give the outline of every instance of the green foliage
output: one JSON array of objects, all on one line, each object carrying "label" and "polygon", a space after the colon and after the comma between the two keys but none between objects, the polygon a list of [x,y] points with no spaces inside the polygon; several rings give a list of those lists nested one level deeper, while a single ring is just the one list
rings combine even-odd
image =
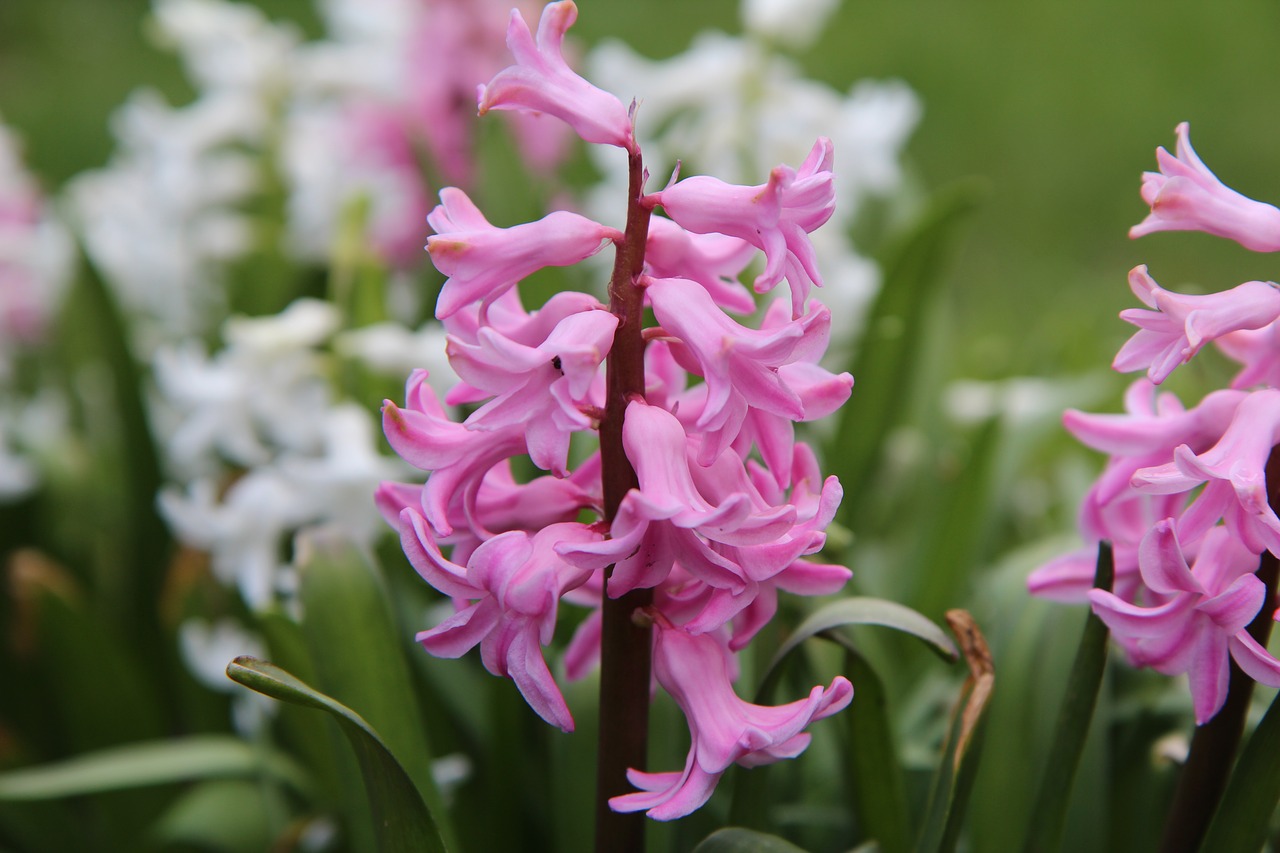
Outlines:
[{"label": "green foliage", "polygon": [[415,851],[443,851],[447,849],[436,821],[411,777],[378,735],[361,716],[335,700],[315,690],[284,670],[270,663],[240,656],[228,666],[228,675],[238,683],[276,699],[327,712],[337,721],[357,757],[373,818],[373,827],[379,851],[383,853],[411,853]]}]

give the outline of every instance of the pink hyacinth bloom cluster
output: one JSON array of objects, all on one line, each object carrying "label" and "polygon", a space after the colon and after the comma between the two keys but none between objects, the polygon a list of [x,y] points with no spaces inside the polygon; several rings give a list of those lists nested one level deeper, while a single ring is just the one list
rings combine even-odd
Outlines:
[{"label": "pink hyacinth bloom cluster", "polygon": [[[511,0],[416,0],[407,23],[410,28],[399,45],[402,73],[395,97],[353,99],[348,106],[344,132],[361,163],[367,168],[372,164],[396,178],[399,192],[405,193],[404,212],[418,214],[374,223],[374,244],[386,259],[402,267],[418,259],[422,239],[421,218],[429,210],[431,189],[423,181],[424,156],[442,181],[469,187],[474,180],[476,139],[473,100],[476,80],[492,75],[505,61],[503,25]],[[568,133],[559,124],[537,114],[513,117],[512,130],[520,156],[532,170],[545,170],[558,164],[567,152]],[[519,0],[525,10],[538,8],[532,1]]]},{"label": "pink hyacinth bloom cluster", "polygon": [[[848,399],[853,379],[819,366],[829,335],[831,312],[804,296],[819,281],[808,237],[832,212],[831,145],[821,138],[800,168],[778,166],[765,184],[749,188],[693,177],[646,195],[631,110],[569,69],[559,51],[578,10],[570,0],[547,5],[535,37],[518,11],[512,14],[509,42],[517,62],[479,90],[480,109],[539,113],[561,119],[588,143],[616,146],[628,152],[633,188],[625,233],[564,210],[530,223],[501,228],[490,224],[463,191],[449,187],[430,216],[429,256],[446,277],[436,311],[448,334],[447,353],[460,381],[440,400],[421,371],[410,377],[404,405],[384,404],[384,432],[398,455],[429,474],[424,485],[385,483],[375,497],[420,576],[455,603],[455,614],[417,637],[432,654],[455,658],[477,647],[488,671],[511,679],[541,718],[568,732],[575,724],[547,657],[561,603],[589,609],[564,654],[567,677],[581,676],[600,656],[603,603],[643,589],[650,597],[631,617],[649,628],[655,678],[687,716],[692,744],[683,770],[652,773],[634,767],[628,777],[640,791],[611,799],[613,809],[673,820],[702,806],[730,764],[750,766],[796,756],[808,745],[807,725],[847,706],[853,689],[842,676],[800,700],[775,707],[750,705],[735,695],[736,655],[774,615],[780,590],[807,596],[835,593],[851,575],[847,568],[808,560],[820,551],[843,492],[835,477],[822,477],[812,450],[795,436],[795,422],[822,418]],[[533,311],[522,302],[520,281],[543,267],[574,265],[608,246],[618,253],[608,305],[583,292],[561,292]],[[756,328],[745,323],[757,304],[737,278],[762,249],[766,271],[753,284],[762,293],[787,280],[792,296],[774,299]],[[609,505],[620,465],[631,485]],[[524,456],[543,474],[516,478]],[[599,449],[574,438],[600,431]],[[617,377],[632,372],[636,385],[620,391]],[[450,417],[448,405],[469,412],[460,422]],[[642,327],[649,310],[657,325]]]},{"label": "pink hyacinth bloom cluster", "polygon": [[[1112,364],[1119,371],[1146,371],[1127,391],[1125,415],[1066,412],[1063,423],[1084,444],[1110,455],[1103,472],[1085,497],[1079,525],[1093,547],[1057,559],[1035,571],[1028,581],[1032,593],[1062,601],[1087,600],[1134,664],[1188,678],[1197,724],[1210,720],[1225,703],[1231,660],[1258,683],[1280,687],[1280,663],[1245,630],[1261,612],[1271,616],[1276,602],[1258,573],[1263,552],[1280,555],[1280,521],[1273,507],[1280,497],[1280,374],[1280,290],[1275,283],[1251,281],[1212,295],[1186,295],[1162,289],[1141,265],[1128,275],[1132,291],[1147,307],[1122,311],[1121,317],[1138,328]],[[1152,213],[1129,233],[1135,237],[1161,230],[1197,230],[1230,238],[1258,252],[1280,250],[1280,209],[1247,198],[1222,185],[1193,151],[1185,122],[1177,127],[1177,155],[1158,149],[1159,172],[1144,175],[1142,194]],[[1210,343],[1242,366],[1228,388],[1214,391],[1190,408],[1156,386]],[[1114,591],[1092,590],[1093,553],[1100,540],[1111,541],[1117,566]]]}]

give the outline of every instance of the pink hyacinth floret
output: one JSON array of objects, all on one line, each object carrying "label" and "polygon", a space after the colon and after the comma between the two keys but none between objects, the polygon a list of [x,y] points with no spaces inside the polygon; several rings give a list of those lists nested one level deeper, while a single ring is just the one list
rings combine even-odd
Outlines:
[{"label": "pink hyacinth floret", "polygon": [[1143,174],[1142,198],[1151,208],[1151,213],[1140,223],[1130,229],[1129,235],[1135,238],[1159,231],[1200,231],[1234,240],[1252,251],[1271,252],[1280,250],[1280,210],[1271,205],[1252,200],[1226,187],[1204,164],[1191,146],[1188,123],[1177,125],[1176,157],[1161,147],[1156,150],[1159,172],[1147,172]]},{"label": "pink hyacinth floret", "polygon": [[578,7],[570,0],[561,0],[545,6],[540,20],[536,40],[517,9],[512,12],[506,41],[517,63],[501,71],[486,85],[479,88],[479,110],[481,115],[492,109],[548,114],[563,120],[586,142],[612,145],[633,151],[635,145],[630,116],[617,97],[595,87],[571,69],[563,57],[563,41],[566,31],[576,21]]},{"label": "pink hyacinth floret", "polygon": [[1272,283],[1252,281],[1223,292],[1201,296],[1179,294],[1162,289],[1150,276],[1144,264],[1130,272],[1130,284],[1134,293],[1153,310],[1129,309],[1121,312],[1121,318],[1139,327],[1139,331],[1121,348],[1113,363],[1113,369],[1123,372],[1146,368],[1151,382],[1158,384],[1164,381],[1177,366],[1189,360],[1207,343],[1237,331],[1258,329],[1273,323],[1280,315],[1280,290]]},{"label": "pink hyacinth floret", "polygon": [[822,286],[814,252],[807,235],[825,223],[834,211],[833,146],[829,139],[819,138],[798,170],[784,165],[773,168],[768,183],[756,186],[731,185],[713,177],[697,176],[680,180],[653,196],[670,217],[682,227],[694,233],[719,233],[739,238],[766,252],[766,267],[753,283],[757,293],[770,291],[785,278],[792,288],[793,317],[802,315],[812,285]]},{"label": "pink hyacinth floret", "polygon": [[759,706],[741,700],[731,689],[731,658],[724,642],[709,634],[696,635],[658,623],[654,644],[654,671],[657,680],[686,714],[692,742],[683,771],[651,773],[630,770],[627,778],[641,791],[610,799],[611,808],[625,812],[645,810],[652,819],[671,820],[682,817],[702,806],[709,798],[720,776],[735,762],[750,767],[797,756],[808,746],[810,736],[803,731],[810,723],[842,710],[852,699],[853,688],[846,678],[838,675],[828,687],[815,686],[808,697],[782,706]]},{"label": "pink hyacinth floret", "polygon": [[1230,658],[1234,658],[1258,680],[1270,686],[1280,686],[1280,665],[1244,631],[1264,602],[1265,586],[1252,572],[1257,563],[1256,555],[1242,546],[1225,527],[1216,527],[1208,532],[1193,567],[1189,565],[1180,545],[1174,519],[1158,522],[1142,542],[1138,557],[1145,587],[1166,600],[1154,606],[1135,606],[1104,590],[1092,590],[1089,595],[1093,608],[1136,664],[1149,666],[1166,675],[1188,675],[1197,723],[1204,724],[1217,713],[1226,699]]},{"label": "pink hyacinth floret", "polygon": [[427,218],[436,234],[428,238],[427,249],[437,269],[449,277],[441,291],[436,314],[444,320],[471,303],[494,300],[525,277],[544,267],[575,264],[597,253],[607,241],[618,240],[622,236],[615,230],[568,211],[556,211],[536,222],[501,228],[491,225],[465,193],[455,188],[445,188],[441,193],[441,203]]}]

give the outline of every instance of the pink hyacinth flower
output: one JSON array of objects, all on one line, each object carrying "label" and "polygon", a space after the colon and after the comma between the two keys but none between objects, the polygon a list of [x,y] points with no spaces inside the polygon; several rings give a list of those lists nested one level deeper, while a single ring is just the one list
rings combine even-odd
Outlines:
[{"label": "pink hyacinth flower", "polygon": [[631,118],[627,110],[616,97],[592,85],[569,67],[562,54],[564,35],[577,18],[577,6],[570,0],[561,0],[545,6],[540,20],[536,40],[518,10],[512,10],[506,41],[517,63],[500,72],[486,85],[479,88],[479,111],[481,115],[492,109],[547,114],[565,120],[585,142],[612,145],[631,151],[635,149]]},{"label": "pink hyacinth flower", "polygon": [[1173,462],[1136,471],[1132,483],[1137,490],[1152,494],[1171,494],[1189,491],[1202,483],[1208,484],[1183,515],[1180,522],[1180,531],[1188,539],[1196,538],[1222,519],[1253,554],[1268,550],[1280,554],[1280,522],[1268,502],[1265,469],[1273,449],[1280,440],[1280,390],[1264,389],[1247,396],[1240,404],[1230,424],[1214,447],[1199,453],[1185,444],[1175,448]]},{"label": "pink hyacinth flower", "polygon": [[715,303],[725,310],[746,314],[754,312],[757,304],[750,292],[737,281],[737,277],[755,257],[756,248],[744,240],[716,233],[696,234],[686,230],[667,218],[656,216],[650,220],[645,253],[645,262],[648,274],[655,278],[680,277],[695,281],[704,287]]},{"label": "pink hyacinth flower", "polygon": [[1113,369],[1123,372],[1146,368],[1151,382],[1158,384],[1168,377],[1178,365],[1186,362],[1207,343],[1235,331],[1259,329],[1280,317],[1280,290],[1273,284],[1256,281],[1248,282],[1226,291],[1202,296],[1180,294],[1162,289],[1149,275],[1144,264],[1130,271],[1129,282],[1134,294],[1153,310],[1129,309],[1121,312],[1121,318],[1140,328],[1121,349],[1113,362]]},{"label": "pink hyacinth flower", "polygon": [[660,620],[656,627],[653,663],[656,678],[675,700],[688,720],[692,743],[683,771],[652,773],[629,769],[627,779],[641,791],[612,798],[609,806],[620,813],[646,810],[649,817],[660,821],[684,817],[708,801],[721,775],[735,762],[749,768],[800,755],[808,745],[811,736],[803,731],[807,726],[848,706],[854,690],[846,678],[838,675],[827,688],[815,686],[807,698],[781,706],[760,706],[743,701],[734,693],[731,682],[732,659],[722,640],[710,634],[692,635],[678,628],[664,626]]},{"label": "pink hyacinth flower", "polygon": [[1250,199],[1226,187],[1202,162],[1190,144],[1188,123],[1177,125],[1177,156],[1170,155],[1163,147],[1156,149],[1159,172],[1146,172],[1143,177],[1142,198],[1151,206],[1151,212],[1142,222],[1130,229],[1130,236],[1135,238],[1159,231],[1201,231],[1233,240],[1254,251],[1269,252],[1280,250],[1280,210],[1270,205]]},{"label": "pink hyacinth flower", "polygon": [[411,562],[426,581],[440,591],[457,599],[474,601],[436,627],[419,633],[415,639],[436,657],[457,658],[479,644],[484,665],[494,675],[511,677],[528,703],[547,722],[567,732],[574,730],[573,718],[543,658],[541,648],[552,641],[560,596],[585,582],[590,573],[569,565],[554,552],[557,543],[591,541],[602,536],[585,525],[574,523],[553,524],[532,535],[519,530],[501,534],[484,542],[471,553],[465,568],[444,558],[415,509],[405,509],[401,522],[402,543]]},{"label": "pink hyacinth flower", "polygon": [[525,431],[529,455],[534,464],[559,476],[567,475],[567,457],[571,433],[591,428],[594,422],[581,409],[603,406],[603,377],[600,367],[610,349],[618,318],[606,310],[590,310],[568,315],[535,347],[511,340],[489,326],[478,330],[478,344],[471,345],[450,339],[448,349],[451,364],[467,385],[497,395],[467,418],[465,425],[470,430],[493,431],[520,425]]},{"label": "pink hyacinth flower", "polygon": [[547,266],[564,266],[577,263],[598,252],[607,241],[621,240],[621,233],[570,211],[556,211],[537,221],[504,228],[492,226],[465,193],[456,188],[445,188],[440,192],[441,202],[427,218],[436,234],[428,238],[427,249],[436,268],[448,277],[440,293],[436,313],[440,319],[448,318],[471,303],[494,300],[525,277]]},{"label": "pink hyacinth flower", "polygon": [[1214,344],[1228,357],[1242,365],[1242,370],[1232,379],[1231,388],[1245,389],[1258,386],[1280,387],[1280,320],[1258,329],[1233,332],[1218,339]]},{"label": "pink hyacinth flower", "polygon": [[1149,590],[1169,599],[1154,607],[1135,606],[1102,589],[1089,592],[1094,611],[1128,652],[1135,664],[1151,667],[1166,675],[1188,674],[1197,724],[1204,724],[1218,712],[1227,696],[1230,655],[1255,679],[1270,686],[1280,686],[1280,663],[1263,650],[1245,631],[1265,600],[1265,584],[1250,572],[1257,567],[1257,557],[1244,548],[1224,527],[1210,529],[1193,567],[1189,566],[1180,545],[1173,518],[1159,522],[1143,541],[1138,555],[1143,579]]},{"label": "pink hyacinth flower", "polygon": [[774,168],[767,183],[759,186],[735,186],[708,176],[694,176],[675,183],[653,196],[679,225],[695,233],[718,233],[740,238],[766,252],[766,267],[753,283],[757,292],[768,292],[785,277],[791,286],[793,317],[802,315],[811,285],[822,286],[814,249],[807,235],[828,221],[834,209],[833,144],[826,137],[818,139],[799,170],[783,165]]},{"label": "pink hyacinth flower", "polygon": [[753,408],[795,421],[805,418],[805,404],[797,392],[786,384],[781,366],[807,359],[825,349],[831,322],[830,310],[820,304],[800,319],[772,328],[756,330],[741,325],[721,311],[703,288],[686,279],[645,279],[646,289],[658,322],[684,346],[671,350],[681,365],[705,377],[706,397],[694,428],[705,435],[699,462],[706,466],[735,440],[749,410]]}]

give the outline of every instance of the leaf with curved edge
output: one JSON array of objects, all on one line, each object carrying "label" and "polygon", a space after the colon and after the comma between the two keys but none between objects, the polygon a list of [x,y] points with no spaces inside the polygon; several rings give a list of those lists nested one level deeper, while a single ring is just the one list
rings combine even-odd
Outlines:
[{"label": "leaf with curved edge", "polygon": [[[960,656],[955,645],[939,626],[918,612],[895,602],[869,597],[853,597],[834,601],[819,608],[802,621],[776,652],[761,681],[754,700],[758,704],[768,704],[782,671],[782,663],[806,640],[818,635],[833,634],[839,644],[854,648],[836,631],[858,625],[873,625],[891,628],[916,637],[949,662]],[[740,825],[753,827],[762,825],[768,800],[765,768],[756,768],[750,773],[735,771],[734,791],[730,815]]]},{"label": "leaf with curved edge", "polygon": [[940,627],[917,611],[892,601],[867,597],[852,597],[834,601],[819,608],[802,621],[774,655],[757,693],[757,703],[766,698],[776,682],[781,662],[804,641],[822,633],[858,625],[875,625],[891,628],[919,638],[943,658],[951,662],[959,656],[956,646]]},{"label": "leaf with curved edge", "polygon": [[805,850],[777,836],[740,827],[727,827],[718,830],[707,837],[694,848],[693,853],[806,853]]},{"label": "leaf with curved edge", "polygon": [[268,773],[305,793],[308,787],[305,775],[287,756],[279,753],[267,753],[231,735],[199,735],[180,739],[129,744],[80,755],[63,761],[0,773],[0,800],[27,801],[50,799],[203,779],[247,777]]},{"label": "leaf with curved edge", "polygon": [[310,687],[286,671],[270,663],[242,655],[231,662],[227,670],[228,678],[275,699],[325,711],[334,717],[351,743],[360,765],[374,818],[375,831],[380,850],[390,853],[442,852],[447,849],[435,820],[411,779],[374,730],[354,711]]}]

